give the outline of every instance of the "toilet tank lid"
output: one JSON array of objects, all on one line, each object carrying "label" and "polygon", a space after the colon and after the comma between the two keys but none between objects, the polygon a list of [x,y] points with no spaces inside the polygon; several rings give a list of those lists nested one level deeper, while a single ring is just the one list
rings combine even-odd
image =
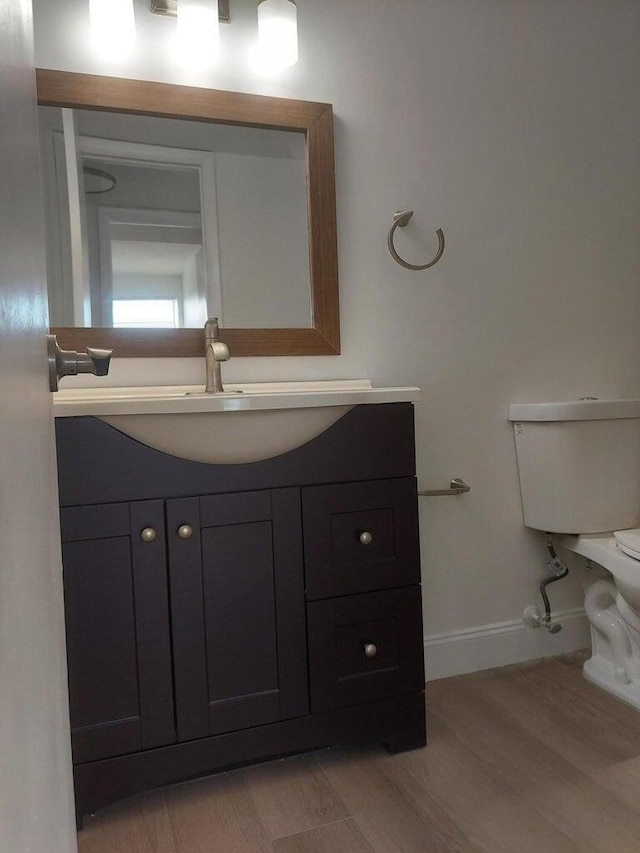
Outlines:
[{"label": "toilet tank lid", "polygon": [[583,399],[574,401],[539,403],[521,403],[511,404],[509,408],[509,420],[518,422],[537,421],[569,421],[640,418],[640,399]]}]

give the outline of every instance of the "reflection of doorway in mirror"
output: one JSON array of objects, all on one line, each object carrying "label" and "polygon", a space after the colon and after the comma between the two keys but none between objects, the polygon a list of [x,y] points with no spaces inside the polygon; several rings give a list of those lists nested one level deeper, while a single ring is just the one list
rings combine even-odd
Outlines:
[{"label": "reflection of doorway in mirror", "polygon": [[[113,300],[146,302],[151,312],[151,299],[163,299],[167,295],[176,302],[175,321],[179,327],[202,327],[208,316],[221,310],[215,167],[212,153],[74,134],[72,139],[78,175],[76,200],[71,198],[74,183],[67,180],[69,134],[67,125],[64,134],[53,126],[51,147],[43,140],[43,163],[48,192],[47,218],[48,242],[48,273],[53,300],[50,317],[56,326],[113,326]],[[138,327],[172,328],[167,318],[157,324],[150,317],[140,319]],[[69,247],[81,243],[84,263],[73,265]],[[68,214],[74,206],[82,213],[75,219]],[[89,295],[81,302],[74,296],[78,292]],[[95,177],[96,170],[108,176],[110,180]],[[133,315],[130,311],[128,326],[133,326]],[[74,229],[82,227],[82,232],[74,237]],[[134,284],[142,286],[136,294]],[[82,303],[80,314],[75,308]]]},{"label": "reflection of doorway in mirror", "polygon": [[[92,303],[96,320],[95,325],[159,328],[201,327],[207,319],[207,293],[199,214],[170,211],[101,207],[97,211],[97,235],[89,228],[89,251],[92,273]],[[114,307],[117,302],[121,320],[116,322]],[[129,304],[125,322],[121,316]],[[160,303],[164,305],[163,314],[158,314]],[[149,311],[144,313],[145,302]],[[93,216],[87,215],[90,224]],[[169,313],[169,303],[174,307]]]},{"label": "reflection of doorway in mirror", "polygon": [[[131,302],[126,327],[168,328],[202,327],[207,318],[209,305],[219,304],[219,290],[209,288],[202,227],[200,175],[196,169],[171,167],[147,162],[126,163],[108,158],[95,158],[84,155],[82,159],[83,169],[111,174],[116,185],[108,192],[85,193],[86,223],[86,243],[89,259],[92,322],[93,326],[114,326],[113,303],[117,300],[121,311],[125,302]],[[166,305],[169,299],[176,310],[162,318],[154,313],[161,301]],[[139,315],[146,302],[149,312]]]}]

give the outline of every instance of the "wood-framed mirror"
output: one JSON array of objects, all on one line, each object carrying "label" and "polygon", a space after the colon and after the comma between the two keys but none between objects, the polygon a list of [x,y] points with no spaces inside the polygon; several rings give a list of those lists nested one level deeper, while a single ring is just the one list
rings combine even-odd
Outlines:
[{"label": "wood-framed mirror", "polygon": [[[219,125],[292,132],[304,138],[303,163],[306,194],[306,222],[309,293],[309,322],[298,327],[242,327],[236,322],[231,328],[222,323],[220,338],[228,344],[232,357],[243,356],[331,355],[340,353],[333,119],[331,105],[159,83],[37,69],[37,95],[39,105],[79,111],[97,111]],[[116,357],[200,357],[203,351],[203,328],[118,328],[105,324],[86,328],[77,324],[51,326],[63,349],[84,350],[88,345],[112,348]]]}]

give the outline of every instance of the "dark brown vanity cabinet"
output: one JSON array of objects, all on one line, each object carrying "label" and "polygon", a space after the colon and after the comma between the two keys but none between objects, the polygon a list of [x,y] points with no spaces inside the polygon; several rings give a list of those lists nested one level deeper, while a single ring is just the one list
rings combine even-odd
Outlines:
[{"label": "dark brown vanity cabinet", "polygon": [[232,766],[310,748],[362,741],[381,741],[394,751],[425,743],[423,644],[412,408],[408,403],[357,407],[311,442],[277,458],[240,465],[211,465],[179,459],[144,446],[95,418],[59,418],[57,432],[71,721],[77,817],[115,800],[145,789]]}]

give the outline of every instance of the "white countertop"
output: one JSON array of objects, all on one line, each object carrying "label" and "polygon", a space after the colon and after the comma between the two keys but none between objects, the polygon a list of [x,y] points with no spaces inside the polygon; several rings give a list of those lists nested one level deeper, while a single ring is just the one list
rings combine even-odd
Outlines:
[{"label": "white countertop", "polygon": [[323,380],[321,381],[258,383],[230,383],[224,394],[203,394],[204,386],[154,386],[113,388],[107,387],[63,389],[52,395],[55,417],[128,415],[133,414],[165,414],[249,411],[310,408],[332,406],[349,406],[395,402],[416,402],[422,400],[422,390],[415,386],[384,387],[374,388],[369,380]]}]

